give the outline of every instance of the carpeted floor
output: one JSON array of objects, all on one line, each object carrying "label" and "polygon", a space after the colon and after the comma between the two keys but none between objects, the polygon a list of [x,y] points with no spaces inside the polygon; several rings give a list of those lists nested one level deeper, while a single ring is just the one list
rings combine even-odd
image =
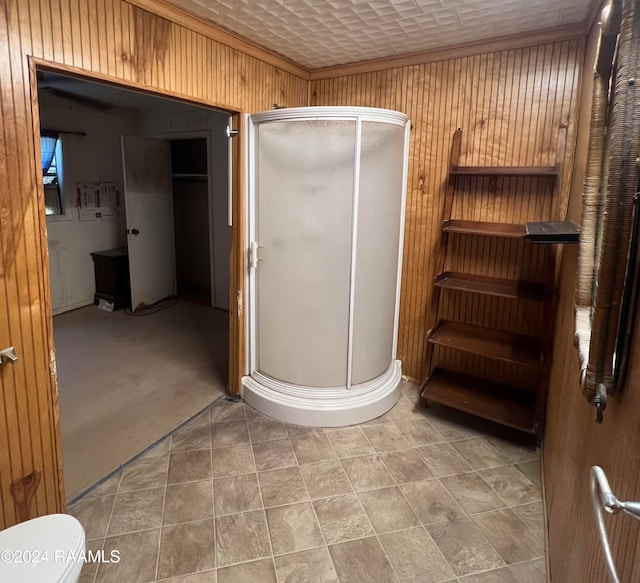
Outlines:
[{"label": "carpeted floor", "polygon": [[122,310],[110,313],[91,306],[54,317],[54,328],[60,404],[63,455],[67,500],[74,499],[88,488],[151,445],[225,393],[228,373],[228,313],[187,301],[179,301],[176,305],[150,315],[139,317],[125,315]]}]

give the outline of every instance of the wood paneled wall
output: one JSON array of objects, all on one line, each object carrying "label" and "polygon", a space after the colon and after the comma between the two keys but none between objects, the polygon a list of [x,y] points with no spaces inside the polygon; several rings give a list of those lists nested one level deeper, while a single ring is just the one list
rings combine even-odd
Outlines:
[{"label": "wood paneled wall", "polygon": [[[436,320],[431,304],[445,187],[452,134],[459,127],[463,128],[461,165],[554,165],[558,130],[563,124],[569,128],[561,206],[565,206],[572,165],[580,71],[583,55],[583,40],[573,39],[524,48],[505,50],[373,72],[312,80],[310,93],[312,105],[352,105],[382,107],[404,111],[412,121],[399,339],[399,357],[403,363],[403,374],[422,381],[428,372],[425,360],[427,333]],[[453,205],[453,218],[511,222],[550,219],[553,206],[551,186],[540,179],[507,178],[497,180],[469,178]],[[544,281],[545,249],[521,243],[464,236],[451,236],[447,266],[503,277],[518,277]],[[515,310],[511,300],[445,293],[440,315],[462,321],[485,324],[525,333],[536,333],[540,325],[539,313],[529,305]],[[479,361],[443,351],[437,357],[447,359],[454,369],[478,371]],[[526,380],[526,372],[496,367],[485,370],[486,375],[500,377],[507,372]]]},{"label": "wood paneled wall", "polygon": [[[592,465],[600,465],[606,472],[614,493],[622,500],[640,500],[640,328],[636,323],[626,384],[622,394],[609,399],[603,425],[596,424],[594,410],[582,397],[579,381],[579,367],[573,342],[574,320],[574,294],[577,264],[577,248],[566,247],[562,256],[559,309],[556,330],[553,367],[548,402],[546,434],[543,457],[548,521],[550,572],[554,583],[601,583],[608,581],[590,501],[589,472]],[[588,138],[592,75],[597,39],[597,29],[589,35],[586,52],[575,169],[568,214],[569,218],[579,223],[581,215],[581,202]],[[607,517],[609,537],[621,579],[624,583],[640,582],[640,522],[624,515]]]},{"label": "wood paneled wall", "polygon": [[[242,112],[269,110],[275,102],[289,106],[307,105],[308,80],[291,72],[290,64],[274,65],[273,54],[261,59],[254,49],[250,55],[120,0],[3,0],[0,5],[0,178],[0,349],[14,344],[20,359],[17,365],[0,367],[0,530],[24,518],[62,510],[65,506],[57,410],[57,400],[43,198],[36,162],[40,147],[33,140],[33,127],[38,124],[32,108],[36,96],[31,93],[29,56],[107,80]],[[10,491],[11,485],[34,472],[40,477],[32,504],[20,515]],[[243,309],[233,297],[232,313]],[[14,490],[29,488],[29,483],[18,483]]]}]

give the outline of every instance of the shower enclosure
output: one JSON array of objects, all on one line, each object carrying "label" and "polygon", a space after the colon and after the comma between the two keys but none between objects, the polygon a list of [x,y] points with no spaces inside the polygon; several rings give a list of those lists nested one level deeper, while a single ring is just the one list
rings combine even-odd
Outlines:
[{"label": "shower enclosure", "polygon": [[308,107],[276,110],[248,116],[247,165],[248,316],[246,376],[242,378],[245,402],[269,416],[298,425],[335,426],[359,423],[381,415],[395,404],[400,392],[401,364],[396,355],[409,134],[410,122],[404,114],[389,110],[349,107]]}]

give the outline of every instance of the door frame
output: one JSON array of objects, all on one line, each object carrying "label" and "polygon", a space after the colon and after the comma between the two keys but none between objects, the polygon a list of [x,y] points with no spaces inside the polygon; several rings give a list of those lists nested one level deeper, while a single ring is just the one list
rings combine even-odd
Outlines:
[{"label": "door frame", "polygon": [[[41,169],[40,134],[40,105],[38,97],[37,70],[44,70],[89,81],[104,83],[120,88],[138,91],[153,96],[173,99],[187,104],[217,110],[230,116],[232,129],[239,130],[241,136],[244,125],[243,112],[236,107],[191,96],[150,87],[131,80],[126,80],[68,65],[61,64],[37,57],[28,56],[35,169],[34,181],[39,212],[41,254],[44,259],[40,273],[43,277],[44,285],[43,295],[45,300],[43,308],[45,314],[47,351],[51,356],[49,363],[50,393],[52,406],[49,413],[54,421],[58,481],[62,511],[66,507],[61,442],[57,376],[56,371],[52,305],[50,283],[50,269],[48,257],[48,239],[46,235],[46,217],[44,211],[44,190]],[[244,198],[242,194],[244,179],[242,172],[245,163],[244,153],[240,147],[241,139],[231,139],[230,150],[229,179],[231,214],[230,276],[229,343],[229,394],[241,395],[241,379],[245,370],[245,316],[244,312],[245,282]]]}]

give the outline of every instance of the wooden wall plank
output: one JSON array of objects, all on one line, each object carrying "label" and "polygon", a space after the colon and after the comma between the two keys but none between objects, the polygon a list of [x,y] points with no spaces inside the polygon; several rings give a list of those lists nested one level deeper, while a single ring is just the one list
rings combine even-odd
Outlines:
[{"label": "wooden wall plank", "polygon": [[[0,193],[0,347],[14,345],[20,357],[18,365],[0,367],[0,530],[17,522],[19,518],[10,490],[11,483],[36,470],[43,475],[28,515],[34,516],[63,510],[65,506],[58,422],[57,393],[53,355],[53,343],[42,183],[36,163],[40,145],[34,140],[32,128],[37,127],[36,95],[32,92],[29,56],[52,68],[77,74],[90,74],[99,79],[241,112],[268,110],[275,101],[292,106],[306,105],[308,98],[308,80],[257,58],[255,46],[251,57],[212,38],[119,0],[8,0],[0,4],[0,111],[3,121],[0,131],[0,171],[5,184]],[[243,340],[242,320],[236,309],[232,322],[234,339]],[[243,353],[231,380],[237,390]],[[239,232],[236,228],[234,249],[238,250]],[[235,266],[240,271],[243,266],[236,261]]]},{"label": "wooden wall plank", "polygon": [[[435,265],[435,251],[438,244],[451,137],[456,128],[463,127],[461,164],[514,165],[554,164],[558,129],[567,124],[570,144],[576,130],[577,100],[577,81],[583,57],[583,44],[578,38],[529,47],[491,52],[379,71],[367,72],[339,77],[332,70],[330,78],[312,80],[311,86],[312,103],[316,105],[358,105],[380,107],[397,107],[411,118],[412,123],[399,338],[399,357],[403,362],[403,372],[412,379],[423,380],[428,371],[424,359],[427,333],[434,323],[436,314],[430,313]],[[552,183],[540,179],[522,178],[489,179],[469,178],[463,180],[453,208],[453,217],[491,221],[518,222],[549,219],[554,211]],[[526,244],[464,236],[452,236],[449,266],[504,277],[526,277],[535,281],[544,281],[546,249]],[[454,295],[441,306],[441,316],[487,324],[527,334],[539,332],[538,310],[512,308],[507,300]],[[479,359],[465,359],[452,351],[441,351],[453,366],[477,370]],[[568,148],[562,193],[565,201],[574,149]],[[504,365],[486,365],[486,371],[494,377],[504,373]],[[527,370],[510,371],[523,381],[529,378]]]}]

